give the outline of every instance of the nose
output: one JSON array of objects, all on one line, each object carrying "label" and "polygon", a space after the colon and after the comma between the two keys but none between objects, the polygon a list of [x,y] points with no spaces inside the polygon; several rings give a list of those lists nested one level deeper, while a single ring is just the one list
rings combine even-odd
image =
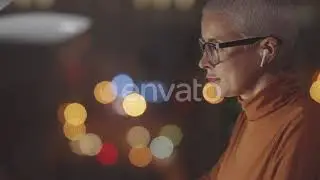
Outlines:
[{"label": "nose", "polygon": [[209,67],[209,59],[207,55],[205,54],[207,53],[204,53],[201,58],[198,64],[198,65],[201,69],[205,69]]}]

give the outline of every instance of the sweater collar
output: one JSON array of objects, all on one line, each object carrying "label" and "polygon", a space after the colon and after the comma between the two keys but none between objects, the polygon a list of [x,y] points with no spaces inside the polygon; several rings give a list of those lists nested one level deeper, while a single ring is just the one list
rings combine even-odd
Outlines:
[{"label": "sweater collar", "polygon": [[239,97],[238,99],[243,109],[248,120],[251,121],[257,120],[273,112],[287,104],[296,98],[297,94],[300,90],[297,79],[293,75],[287,74],[280,74],[276,79],[276,80],[271,83],[262,90],[255,96],[249,99],[243,100]]}]

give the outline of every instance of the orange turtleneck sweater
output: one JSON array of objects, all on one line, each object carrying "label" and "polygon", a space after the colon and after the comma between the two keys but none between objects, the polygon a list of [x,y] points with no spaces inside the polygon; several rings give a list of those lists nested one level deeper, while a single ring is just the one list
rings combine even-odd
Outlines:
[{"label": "orange turtleneck sweater", "polygon": [[242,106],[243,111],[239,116],[235,125],[228,147],[211,173],[211,180],[320,180],[320,105],[311,100],[308,95],[304,94],[294,79],[288,76],[283,76],[272,83],[252,99],[243,101],[239,100]]}]

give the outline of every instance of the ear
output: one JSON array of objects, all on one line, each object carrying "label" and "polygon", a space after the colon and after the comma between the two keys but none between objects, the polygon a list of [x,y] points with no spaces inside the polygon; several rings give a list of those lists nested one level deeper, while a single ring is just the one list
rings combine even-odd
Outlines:
[{"label": "ear", "polygon": [[[279,47],[279,43],[277,39],[272,37],[268,37],[261,41],[259,46],[261,47],[259,49],[260,53],[262,59],[263,57],[264,55],[265,57],[265,63],[269,63],[273,61],[278,53]],[[265,53],[266,51],[267,49],[267,53]]]}]

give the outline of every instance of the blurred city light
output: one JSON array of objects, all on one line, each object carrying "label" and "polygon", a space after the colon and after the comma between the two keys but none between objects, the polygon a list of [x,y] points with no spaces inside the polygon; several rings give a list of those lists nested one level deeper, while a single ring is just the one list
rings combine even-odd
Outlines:
[{"label": "blurred city light", "polygon": [[154,9],[159,10],[166,10],[170,9],[173,3],[172,0],[152,0],[153,5]]},{"label": "blurred city light", "polygon": [[77,126],[75,126],[66,122],[63,127],[63,130],[65,137],[72,141],[77,140],[81,139],[79,138],[86,134],[86,126],[85,124],[81,124]]},{"label": "blurred city light", "polygon": [[78,103],[72,103],[67,105],[64,111],[64,117],[66,121],[67,122],[72,125],[77,126],[81,125],[82,124],[86,121],[87,116],[87,112],[84,106]]},{"label": "blurred city light", "polygon": [[0,0],[0,10],[1,10],[7,6],[13,1],[11,0]]},{"label": "blurred city light", "polygon": [[74,140],[76,141],[69,141],[69,146],[72,152],[80,156],[84,156],[85,155],[81,152],[80,145],[80,141],[78,140]]},{"label": "blurred city light", "polygon": [[209,103],[212,104],[217,104],[223,101],[223,99],[225,98],[221,97],[221,90],[219,86],[217,84],[209,82],[208,84],[207,82],[203,88],[203,91],[202,91],[204,99]]},{"label": "blurred city light", "polygon": [[131,77],[125,74],[120,74],[116,76],[115,76],[112,81],[114,94],[115,94],[119,97],[123,97],[122,98],[134,92],[138,91],[137,87],[134,83]]},{"label": "blurred city light", "polygon": [[79,143],[81,152],[85,155],[89,156],[93,156],[97,155],[100,151],[102,147],[102,141],[99,136],[92,133],[91,133],[84,135],[79,138]]},{"label": "blurred city light", "polygon": [[172,142],[174,146],[178,146],[180,143],[183,137],[183,134],[180,128],[176,125],[167,125],[163,127],[162,127],[160,131],[160,136],[164,136],[170,139]]},{"label": "blurred city light", "polygon": [[122,105],[124,110],[126,114],[133,117],[137,117],[143,114],[145,111],[147,107],[146,101],[145,101],[144,97],[139,94],[135,93],[134,93],[127,95],[124,99]]},{"label": "blurred city light", "polygon": [[101,150],[98,154],[97,156],[97,160],[103,165],[112,165],[116,163],[118,159],[118,154],[119,154],[117,149],[114,144],[109,144],[105,143],[104,145],[103,143]]},{"label": "blurred city light", "polygon": [[310,89],[310,95],[313,100],[319,103],[320,103],[320,82],[319,80],[314,82],[313,83]]},{"label": "blurred city light", "polygon": [[186,11],[191,9],[195,4],[195,0],[174,0],[174,4],[177,9],[182,11]]},{"label": "blurred city light", "polygon": [[[0,17],[0,27],[2,27],[0,31],[0,40],[3,42],[18,43],[41,44],[55,44],[64,42],[77,36],[83,33],[88,30],[91,26],[91,19],[84,16],[63,13],[45,12],[29,12],[27,13],[22,13],[18,14],[16,13],[4,15]],[[15,2],[25,4],[24,6],[28,5],[28,1],[19,1]]]},{"label": "blurred city light", "polygon": [[148,8],[152,4],[152,0],[133,0],[133,5],[135,9],[140,10]]},{"label": "blurred city light", "polygon": [[154,156],[159,159],[164,159],[168,158],[172,155],[174,148],[174,146],[171,140],[168,138],[164,136],[160,136],[153,139],[150,145],[150,149],[153,155]]},{"label": "blurred city light", "polygon": [[139,91],[142,96],[144,96],[147,102],[156,103],[160,103],[164,101],[165,99],[165,95],[166,95],[168,90],[164,84],[160,82],[145,82],[147,83],[143,83],[139,84]]},{"label": "blurred city light", "polygon": [[145,128],[141,126],[135,126],[130,129],[127,134],[127,142],[132,148],[139,147],[147,147],[150,141],[150,135],[149,131]]},{"label": "blurred city light", "polygon": [[103,104],[108,104],[112,102],[116,99],[116,94],[114,94],[115,92],[113,90],[113,84],[110,82],[106,81],[102,81],[95,86],[94,91],[94,95],[97,101]]},{"label": "blurred city light", "polygon": [[131,163],[133,165],[137,167],[144,167],[148,166],[148,165],[152,160],[152,154],[149,148],[147,147],[136,147],[131,149],[128,156]]}]

